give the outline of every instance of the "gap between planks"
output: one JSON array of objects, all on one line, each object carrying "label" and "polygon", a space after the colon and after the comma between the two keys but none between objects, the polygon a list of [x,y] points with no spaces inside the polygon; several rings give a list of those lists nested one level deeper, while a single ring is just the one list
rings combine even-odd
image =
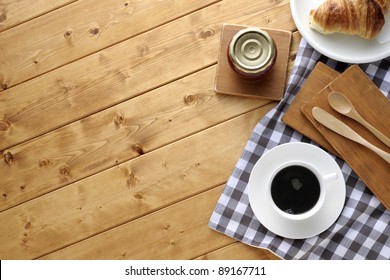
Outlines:
[{"label": "gap between planks", "polygon": [[[171,23],[181,18],[197,12],[224,1],[225,0],[210,0],[210,2],[205,5],[200,6],[182,14],[179,14],[170,18],[166,20],[162,20],[161,22],[154,25],[141,31],[136,31],[130,36],[125,37],[103,45],[99,48],[88,52],[83,55],[78,56],[73,59],[68,60],[64,63],[58,65],[40,73],[32,76],[21,81],[10,85],[7,83],[3,83],[0,87],[0,91],[12,88],[13,87],[41,76],[75,62],[76,61],[81,60],[85,58],[115,46],[140,35],[154,30]],[[74,2],[70,3],[59,8],[43,14],[27,21],[23,23],[31,21],[35,19],[39,19],[43,16],[47,15],[51,12],[59,10],[72,4],[78,4],[82,6],[86,1],[76,0]],[[8,86],[4,89],[4,84]],[[18,26],[16,24],[13,28]],[[0,32],[0,36],[1,34],[4,30]],[[27,46],[30,44],[24,44]],[[93,0],[90,2],[94,2]],[[82,7],[80,8],[82,11]],[[18,24],[20,25],[24,23]]]}]

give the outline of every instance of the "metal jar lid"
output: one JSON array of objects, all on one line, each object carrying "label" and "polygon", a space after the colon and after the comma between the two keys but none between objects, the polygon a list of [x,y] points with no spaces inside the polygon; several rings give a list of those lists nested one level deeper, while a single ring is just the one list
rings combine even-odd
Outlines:
[{"label": "metal jar lid", "polygon": [[251,27],[240,30],[232,39],[229,46],[228,54],[232,64],[239,71],[248,74],[257,74],[269,70],[269,68],[273,66],[276,56],[276,48],[273,40],[267,32],[258,28]]}]

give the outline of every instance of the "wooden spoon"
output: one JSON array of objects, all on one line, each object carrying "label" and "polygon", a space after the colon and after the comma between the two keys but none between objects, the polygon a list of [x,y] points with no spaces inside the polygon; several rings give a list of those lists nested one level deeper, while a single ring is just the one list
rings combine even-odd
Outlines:
[{"label": "wooden spoon", "polygon": [[320,123],[329,129],[343,136],[364,146],[368,148],[383,158],[386,162],[390,163],[390,154],[380,149],[372,144],[362,137],[347,125],[326,111],[318,107],[314,107],[312,110],[312,114],[315,119]]},{"label": "wooden spoon", "polygon": [[355,120],[364,126],[376,136],[380,140],[390,148],[390,139],[383,134],[370,124],[361,116],[348,98],[344,94],[333,91],[328,97],[328,101],[332,108],[338,112]]}]

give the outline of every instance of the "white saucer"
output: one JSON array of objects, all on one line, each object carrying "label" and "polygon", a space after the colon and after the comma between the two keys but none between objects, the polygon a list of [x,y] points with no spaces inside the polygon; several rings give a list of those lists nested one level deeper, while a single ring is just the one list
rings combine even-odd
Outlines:
[{"label": "white saucer", "polygon": [[[317,235],[329,228],[338,218],[344,206],[346,193],[346,189],[344,179],[340,168],[331,156],[321,149],[313,145],[298,142],[279,145],[265,153],[258,161],[251,172],[248,184],[248,194],[251,207],[256,217],[266,228],[274,233],[283,237],[297,239],[308,238]],[[326,184],[322,202],[315,213],[311,216],[299,215],[290,215],[282,214],[281,210],[277,209],[269,195],[270,186],[269,182],[274,171],[282,164],[294,161],[304,161],[316,167],[322,177],[328,174],[336,174],[337,178]]]},{"label": "white saucer", "polygon": [[291,12],[295,23],[300,33],[312,47],[321,53],[333,59],[344,62],[351,63],[367,63],[379,60],[390,56],[390,13],[386,15],[385,25],[382,30],[377,39],[368,40],[355,36],[338,33],[323,35],[309,27],[309,20],[310,10],[318,8],[325,0],[290,0]]}]

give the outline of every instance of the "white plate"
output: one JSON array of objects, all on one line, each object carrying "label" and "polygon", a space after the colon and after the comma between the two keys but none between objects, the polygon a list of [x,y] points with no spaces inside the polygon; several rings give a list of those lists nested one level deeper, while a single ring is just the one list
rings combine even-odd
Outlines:
[{"label": "white plate", "polygon": [[[298,239],[308,238],[317,235],[329,228],[336,220],[339,216],[344,206],[346,193],[344,178],[338,165],[331,156],[321,149],[313,145],[304,143],[297,142],[279,145],[265,153],[258,161],[251,172],[248,184],[248,193],[250,205],[256,217],[266,228],[274,233],[283,237]],[[275,169],[282,164],[291,161],[304,161],[316,167],[322,176],[333,173],[337,173],[337,179],[330,182],[325,185],[324,197],[322,205],[314,215],[301,219],[302,218],[291,219],[280,213],[272,203],[269,194],[270,189],[269,182]],[[289,215],[292,216],[300,216],[298,215]]]},{"label": "white plate", "polygon": [[390,13],[387,14],[385,25],[377,39],[369,40],[363,39],[357,36],[336,33],[327,35],[323,35],[309,27],[309,15],[311,9],[316,9],[325,0],[290,0],[291,11],[295,23],[300,33],[311,46],[319,52],[333,59],[344,62],[351,63],[367,63],[379,60],[390,56]]}]

